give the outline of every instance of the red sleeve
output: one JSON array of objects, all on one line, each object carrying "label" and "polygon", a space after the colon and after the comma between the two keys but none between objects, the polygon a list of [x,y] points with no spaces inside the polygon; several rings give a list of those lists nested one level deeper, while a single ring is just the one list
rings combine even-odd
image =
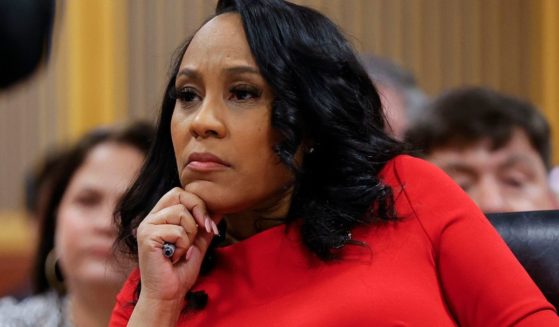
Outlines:
[{"label": "red sleeve", "polygon": [[493,227],[480,210],[459,187],[441,170],[422,160],[404,156],[396,160],[396,173],[404,187],[404,192],[415,216],[423,227],[432,244],[439,278],[447,303],[461,326],[559,326],[559,319],[553,306],[547,302],[545,298]]},{"label": "red sleeve", "polygon": [[113,309],[110,321],[109,326],[113,327],[116,326],[126,326],[132,314],[134,308],[135,298],[134,294],[137,286],[140,281],[140,273],[137,267],[129,276],[123,287],[116,297],[116,303]]}]

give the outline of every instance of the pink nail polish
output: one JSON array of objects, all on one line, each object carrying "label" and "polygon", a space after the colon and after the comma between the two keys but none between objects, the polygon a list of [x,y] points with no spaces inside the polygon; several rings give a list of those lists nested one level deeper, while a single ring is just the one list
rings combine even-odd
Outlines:
[{"label": "pink nail polish", "polygon": [[211,222],[210,218],[206,217],[205,222],[205,228],[207,233],[211,233],[212,232],[211,227]]},{"label": "pink nail polish", "polygon": [[219,236],[219,230],[215,222],[213,221],[211,221],[211,224],[214,235]]},{"label": "pink nail polish", "polygon": [[185,258],[187,261],[191,259],[193,250],[193,246],[191,246],[187,251],[186,256],[185,254]]}]

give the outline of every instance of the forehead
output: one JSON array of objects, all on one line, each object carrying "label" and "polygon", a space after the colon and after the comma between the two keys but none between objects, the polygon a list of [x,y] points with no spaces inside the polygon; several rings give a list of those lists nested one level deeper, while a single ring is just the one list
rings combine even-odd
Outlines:
[{"label": "forehead", "polygon": [[94,147],[87,155],[83,163],[74,176],[71,183],[75,187],[87,185],[91,187],[94,186],[100,188],[126,187],[128,182],[134,175],[143,159],[141,152],[131,146],[118,144],[111,142],[102,143]]},{"label": "forehead", "polygon": [[250,64],[255,65],[245,34],[240,16],[235,13],[227,13],[216,16],[200,28],[198,32],[193,37],[182,59],[181,66],[196,66],[205,63],[210,63],[217,64],[226,61],[239,61],[245,64]]},{"label": "forehead", "polygon": [[522,130],[517,130],[513,132],[510,140],[502,147],[495,150],[491,149],[491,142],[486,139],[467,147],[459,148],[447,147],[434,150],[428,155],[427,159],[444,168],[452,165],[467,166],[471,168],[482,169],[498,169],[508,164],[515,163],[523,163],[536,169],[540,169],[545,171],[545,166],[543,161],[536,150],[532,146],[526,134]]}]

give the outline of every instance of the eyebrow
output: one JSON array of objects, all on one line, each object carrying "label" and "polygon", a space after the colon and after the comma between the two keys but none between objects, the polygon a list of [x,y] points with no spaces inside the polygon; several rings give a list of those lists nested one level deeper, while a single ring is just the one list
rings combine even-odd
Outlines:
[{"label": "eyebrow", "polygon": [[514,155],[506,160],[505,162],[501,164],[501,168],[510,168],[519,165],[524,165],[528,167],[530,167],[534,164],[531,159],[523,155]]},{"label": "eyebrow", "polygon": [[[227,68],[226,67],[225,71],[230,74],[247,74],[245,73],[254,74],[260,74],[259,70],[251,66],[235,66]],[[186,68],[179,70],[177,77],[183,76],[197,80],[201,79],[201,77],[198,71],[192,69]]]},{"label": "eyebrow", "polygon": [[475,169],[474,169],[468,165],[462,163],[452,162],[450,163],[441,165],[441,167],[445,172],[449,173],[455,171],[455,172],[464,173],[471,175],[476,175],[476,173]]},{"label": "eyebrow", "polygon": [[200,79],[200,74],[195,70],[187,68],[183,68],[185,69],[181,69],[177,74],[177,78],[179,78],[181,76],[198,80]]},{"label": "eyebrow", "polygon": [[251,66],[235,66],[226,69],[227,72],[233,74],[242,74],[246,73],[255,74],[259,74],[259,70]]},{"label": "eyebrow", "polygon": [[[523,155],[515,155],[508,158],[503,162],[499,164],[499,169],[508,169],[520,165],[524,166],[529,167],[533,166],[533,162],[527,157]],[[445,172],[449,173],[453,171],[473,175],[477,174],[475,170],[468,165],[458,162],[452,162],[445,164],[441,165],[441,167]]]}]

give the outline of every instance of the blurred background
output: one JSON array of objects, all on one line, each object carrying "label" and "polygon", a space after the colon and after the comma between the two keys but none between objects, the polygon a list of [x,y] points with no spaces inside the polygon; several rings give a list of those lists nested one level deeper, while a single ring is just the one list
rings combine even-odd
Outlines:
[{"label": "blurred background", "polygon": [[[24,205],[25,175],[42,155],[59,145],[68,144],[93,127],[140,118],[154,121],[160,101],[171,57],[175,49],[213,11],[215,0],[68,0],[57,2],[56,15],[50,57],[31,78],[0,92],[0,222],[0,254],[17,252],[22,259],[14,264],[22,266],[27,264],[26,254],[34,250],[28,222],[25,217]],[[373,54],[390,59],[414,73],[420,86],[431,97],[447,89],[465,85],[482,85],[530,100],[540,108],[552,125],[554,138],[554,164],[559,162],[559,0],[308,0],[294,2],[311,6],[326,14],[342,27],[358,51]]]}]

